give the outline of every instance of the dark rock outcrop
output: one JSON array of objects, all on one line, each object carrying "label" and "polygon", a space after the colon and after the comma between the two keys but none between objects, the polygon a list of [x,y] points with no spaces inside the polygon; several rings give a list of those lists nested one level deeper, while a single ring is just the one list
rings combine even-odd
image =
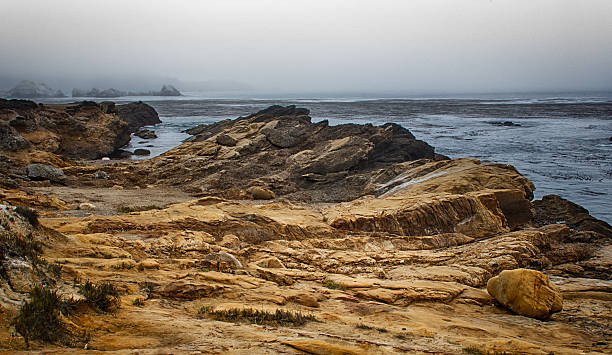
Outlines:
[{"label": "dark rock outcrop", "polygon": [[150,150],[144,149],[138,148],[140,149],[135,149],[133,154],[135,155],[142,156],[150,155],[152,153],[149,151]]},{"label": "dark rock outcrop", "polygon": [[307,109],[290,106],[272,106],[251,115],[208,125],[202,125],[188,131],[196,134],[180,146],[146,162],[132,164],[130,170],[116,175],[129,180],[118,182],[122,184],[164,184],[177,185],[189,191],[218,193],[228,198],[251,198],[246,189],[255,186],[269,189],[279,195],[307,201],[331,201],[350,200],[374,191],[367,184],[375,179],[380,170],[413,160],[436,158],[433,147],[417,139],[406,129],[396,124],[388,124],[381,126],[351,124],[329,126],[327,121],[312,123]]},{"label": "dark rock outcrop", "polygon": [[134,133],[134,135],[143,139],[154,139],[158,138],[154,131],[147,129],[141,129]]},{"label": "dark rock outcrop", "polygon": [[112,102],[105,102],[99,103],[88,101],[69,104],[53,104],[38,105],[30,101],[0,99],[0,146],[6,151],[17,151],[29,148],[40,151],[56,154],[69,159],[96,159],[107,156],[114,156],[116,151],[130,141],[130,134],[144,125],[159,123],[159,118],[155,110],[142,102],[117,106]]},{"label": "dark rock outcrop", "polygon": [[546,195],[540,200],[533,201],[536,213],[534,217],[534,224],[538,226],[542,226],[550,224],[554,224],[563,223],[579,231],[593,231],[612,239],[612,226],[605,222],[592,217],[586,209],[557,195]]},{"label": "dark rock outcrop", "polygon": [[30,145],[29,141],[19,134],[10,124],[0,121],[0,149],[8,151],[16,151],[24,149],[29,147]]},{"label": "dark rock outcrop", "polygon": [[130,132],[135,132],[141,127],[151,125],[159,124],[161,121],[158,114],[154,108],[140,101],[139,102],[135,102],[118,106],[118,112],[119,116],[123,121],[127,122]]}]

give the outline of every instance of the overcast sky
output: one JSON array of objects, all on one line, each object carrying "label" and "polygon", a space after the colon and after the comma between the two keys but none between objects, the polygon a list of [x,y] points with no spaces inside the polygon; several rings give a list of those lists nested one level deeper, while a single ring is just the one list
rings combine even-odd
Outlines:
[{"label": "overcast sky", "polygon": [[466,92],[612,89],[612,0],[375,0],[369,1],[301,0],[212,0],[208,1],[112,0],[96,1],[74,0],[0,0],[0,77],[58,81],[80,85],[103,78],[126,85],[120,78],[174,78],[185,81],[238,81],[264,91],[335,91]]}]

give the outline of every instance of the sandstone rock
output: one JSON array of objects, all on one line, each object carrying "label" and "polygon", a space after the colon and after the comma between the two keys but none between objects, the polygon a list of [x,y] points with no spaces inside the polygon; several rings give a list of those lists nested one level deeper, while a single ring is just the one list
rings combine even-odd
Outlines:
[{"label": "sandstone rock", "polygon": [[289,300],[292,302],[303,305],[309,307],[317,308],[319,307],[319,303],[317,299],[313,296],[309,294],[300,294],[289,297]]},{"label": "sandstone rock", "polygon": [[277,258],[273,256],[271,257],[265,258],[257,261],[256,263],[259,267],[266,268],[285,268],[284,264]]},{"label": "sandstone rock", "polygon": [[55,182],[62,183],[66,178],[66,176],[62,170],[48,165],[42,164],[31,164],[25,167],[26,173],[28,177],[34,180],[49,180]]},{"label": "sandstone rock", "polygon": [[218,268],[223,263],[227,265],[231,268],[242,268],[241,262],[233,255],[223,251],[219,251],[221,252],[216,252],[210,253],[204,256],[203,260],[209,262],[209,264]]},{"label": "sandstone rock", "polygon": [[96,206],[90,203],[89,203],[83,202],[85,203],[81,203],[78,205],[79,209],[84,210],[95,210],[96,208]]},{"label": "sandstone rock", "polygon": [[255,186],[248,189],[248,191],[254,200],[268,200],[276,198],[274,192],[266,188],[261,187],[257,186]]},{"label": "sandstone rock", "polygon": [[227,134],[221,134],[216,137],[216,142],[221,145],[232,147],[236,145],[237,142],[236,139]]},{"label": "sandstone rock", "polygon": [[160,264],[154,259],[146,259],[139,262],[137,268],[142,271],[143,270],[155,270],[160,268]]},{"label": "sandstone rock", "polygon": [[197,283],[176,281],[166,284],[158,293],[163,297],[177,299],[196,299],[220,294],[224,288],[220,286]]},{"label": "sandstone rock", "polygon": [[539,318],[546,318],[552,313],[562,310],[563,304],[563,299],[559,290],[555,285],[551,283],[548,277],[537,270],[520,269],[514,270],[505,270],[497,276],[490,279],[487,284],[487,291],[500,303],[518,314],[530,317]]}]

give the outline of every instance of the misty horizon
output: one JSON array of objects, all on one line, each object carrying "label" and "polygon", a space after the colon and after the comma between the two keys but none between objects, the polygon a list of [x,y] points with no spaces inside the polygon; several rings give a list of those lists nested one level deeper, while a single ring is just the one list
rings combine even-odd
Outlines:
[{"label": "misty horizon", "polygon": [[612,91],[612,25],[608,18],[612,11],[612,2],[603,0],[581,1],[558,0],[526,1],[501,1],[475,0],[458,3],[450,0],[401,2],[389,0],[377,2],[357,1],[212,1],[208,2],[186,1],[175,3],[160,1],[90,1],[84,2],[27,0],[3,2],[0,13],[0,43],[4,49],[0,61],[0,90],[7,89],[24,79],[41,82],[69,93],[72,88],[89,89],[152,90],[168,83],[183,91],[224,91],[278,94],[320,93],[455,94],[486,93]]}]

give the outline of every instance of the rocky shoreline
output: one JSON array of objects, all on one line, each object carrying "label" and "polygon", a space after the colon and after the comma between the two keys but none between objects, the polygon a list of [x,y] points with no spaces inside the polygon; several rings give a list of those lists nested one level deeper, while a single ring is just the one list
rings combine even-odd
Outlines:
[{"label": "rocky shoreline", "polygon": [[[75,158],[95,159],[112,153],[141,126],[153,124],[155,115],[144,104],[80,103],[65,105],[39,105],[27,101],[0,101],[0,133],[3,145],[0,194],[3,231],[42,243],[39,259],[2,249],[0,348],[25,349],[26,342],[14,332],[11,321],[34,283],[46,284],[67,297],[82,298],[75,280],[110,283],[117,291],[117,307],[111,314],[86,305],[62,316],[71,334],[88,334],[69,343],[30,341],[29,347],[67,353],[83,347],[90,350],[189,353],[197,351],[219,353],[231,352],[340,354],[401,353],[607,353],[611,351],[612,277],[612,227],[573,203],[552,194],[533,202],[534,185],[511,165],[482,163],[474,159],[448,159],[397,124],[329,126],[327,122],[312,123],[306,108],[274,106],[248,116],[193,128],[186,143],[150,160],[88,164]],[[61,171],[61,182],[44,176],[34,179],[25,167],[43,163]],[[41,215],[40,223],[26,218],[11,206],[33,207]],[[252,320],[250,308],[262,313],[271,314],[268,324]]]}]

